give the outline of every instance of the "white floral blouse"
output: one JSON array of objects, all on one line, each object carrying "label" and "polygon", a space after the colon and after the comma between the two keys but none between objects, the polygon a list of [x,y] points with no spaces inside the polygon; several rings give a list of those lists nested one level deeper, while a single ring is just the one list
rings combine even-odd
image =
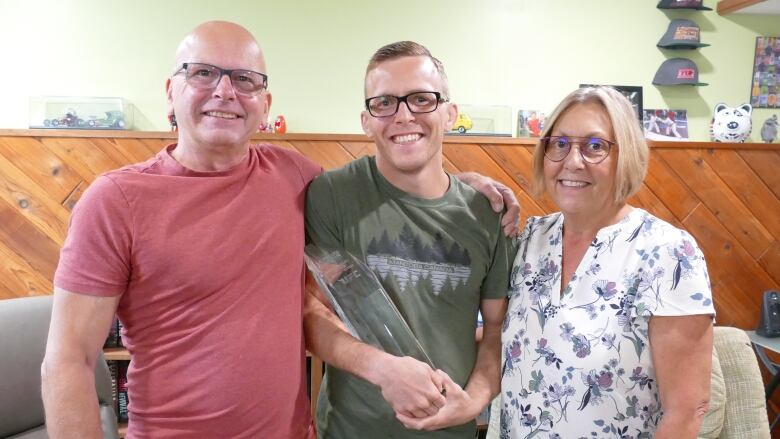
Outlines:
[{"label": "white floral blouse", "polygon": [[571,281],[561,294],[562,231],[564,218],[561,213],[529,218],[521,237],[519,251],[513,266],[508,314],[502,331],[501,438],[651,438],[662,415],[648,339],[648,321],[652,315],[675,316],[715,313],[704,257],[691,235],[635,207],[620,223],[601,229],[587,250]]}]

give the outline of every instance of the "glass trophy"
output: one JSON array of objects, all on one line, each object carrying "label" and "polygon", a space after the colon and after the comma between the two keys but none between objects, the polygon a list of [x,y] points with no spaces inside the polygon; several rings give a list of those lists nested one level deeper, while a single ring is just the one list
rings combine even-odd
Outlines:
[{"label": "glass trophy", "polygon": [[305,260],[308,268],[315,278],[321,289],[331,302],[336,313],[347,327],[352,335],[364,342],[396,356],[409,356],[426,363],[435,371],[436,368],[371,269],[363,262],[345,250],[341,249],[324,249],[311,244],[305,246]]}]

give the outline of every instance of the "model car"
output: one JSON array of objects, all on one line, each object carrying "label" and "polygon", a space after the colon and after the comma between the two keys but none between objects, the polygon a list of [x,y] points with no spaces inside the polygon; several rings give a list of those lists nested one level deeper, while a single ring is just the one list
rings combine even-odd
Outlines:
[{"label": "model car", "polygon": [[473,128],[473,124],[471,118],[467,114],[463,113],[458,113],[456,120],[452,128],[452,131],[456,131],[461,134],[465,133]]},{"label": "model car", "polygon": [[75,109],[68,109],[64,117],[56,119],[44,119],[44,126],[53,128],[64,127],[77,128],[86,126],[86,121],[77,116]]},{"label": "model car", "polygon": [[125,126],[124,115],[122,111],[115,110],[111,111],[105,111],[106,116],[105,118],[99,119],[94,120],[94,124],[92,126],[96,128],[108,128],[123,129]]}]

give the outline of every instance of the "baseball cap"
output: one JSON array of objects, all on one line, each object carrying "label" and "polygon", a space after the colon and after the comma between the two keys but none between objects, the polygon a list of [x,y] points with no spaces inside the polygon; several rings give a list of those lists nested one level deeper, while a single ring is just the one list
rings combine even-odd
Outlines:
[{"label": "baseball cap", "polygon": [[658,9],[683,9],[706,10],[711,10],[713,9],[702,5],[703,1],[701,0],[660,0],[657,6]]},{"label": "baseball cap", "polygon": [[700,28],[695,22],[685,19],[675,19],[670,23],[666,32],[659,41],[656,46],[669,49],[692,49],[709,46],[709,44],[700,43]]},{"label": "baseball cap", "polygon": [[673,58],[664,61],[657,71],[653,80],[653,84],[665,86],[670,85],[684,85],[705,86],[709,84],[699,82],[698,77],[698,69],[696,65],[692,60],[685,58]]}]

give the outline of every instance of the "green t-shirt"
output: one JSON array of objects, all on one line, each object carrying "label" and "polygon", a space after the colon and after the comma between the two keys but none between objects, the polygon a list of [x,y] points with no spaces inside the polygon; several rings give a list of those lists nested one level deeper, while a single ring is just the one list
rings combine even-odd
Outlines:
[{"label": "green t-shirt", "polygon": [[[502,233],[500,214],[494,212],[486,198],[454,177],[450,177],[450,186],[444,196],[434,199],[416,198],[391,185],[378,171],[373,157],[364,157],[335,170],[322,174],[311,183],[306,199],[306,230],[310,241],[318,246],[343,248],[364,261],[374,271],[436,367],[442,369],[458,384],[465,387],[476,360],[475,331],[480,300],[506,298],[508,289],[509,272],[516,248]],[[337,368],[327,367],[317,407],[317,425],[319,438],[474,438],[475,422],[435,432],[419,432],[405,429],[377,387]]]}]

